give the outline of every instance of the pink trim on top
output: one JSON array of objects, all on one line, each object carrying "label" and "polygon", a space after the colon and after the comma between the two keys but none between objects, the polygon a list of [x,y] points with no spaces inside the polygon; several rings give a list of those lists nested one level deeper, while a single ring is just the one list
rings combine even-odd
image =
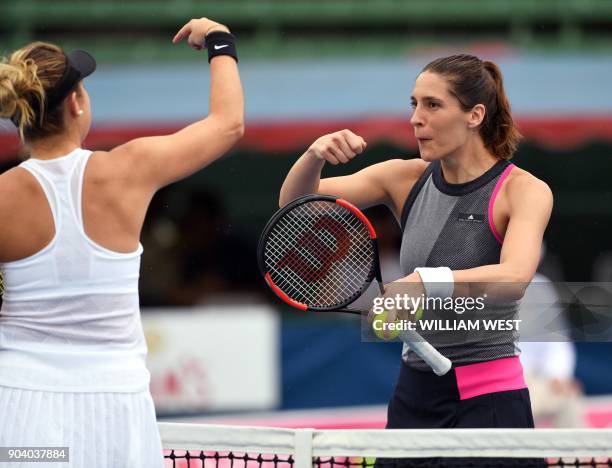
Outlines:
[{"label": "pink trim on top", "polygon": [[527,387],[524,378],[522,365],[518,356],[462,366],[455,367],[456,379],[460,397],[463,400],[490,393],[522,389]]},{"label": "pink trim on top", "polygon": [[504,181],[512,169],[515,165],[511,163],[503,172],[499,178],[496,184],[488,204],[488,214],[489,226],[494,236],[501,245],[504,241],[496,229],[493,222],[493,208],[495,200],[500,189]]}]

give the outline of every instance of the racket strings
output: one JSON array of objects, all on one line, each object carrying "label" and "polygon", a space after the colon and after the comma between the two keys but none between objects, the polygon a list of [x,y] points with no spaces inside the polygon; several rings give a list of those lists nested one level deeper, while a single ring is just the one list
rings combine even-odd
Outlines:
[{"label": "racket strings", "polygon": [[[320,256],[321,252],[318,252],[319,255],[313,254],[319,246],[315,245],[311,242],[302,243],[300,254],[305,254],[306,259],[311,261],[312,265],[307,265],[301,269],[295,269],[295,265],[289,270],[293,273],[291,276],[297,276],[303,278],[306,274],[306,279],[311,281],[314,279],[309,277],[311,272],[303,270],[313,267],[321,268],[324,262],[321,261]],[[299,226],[297,232],[302,233],[301,239],[304,239],[304,230],[311,231],[311,227],[317,224],[318,221],[324,218],[328,214],[314,207],[316,214],[321,216],[317,220],[309,226],[303,224],[303,218],[299,216],[292,216],[293,220],[286,219],[279,223],[282,234],[287,235],[291,232],[296,232],[295,227]],[[322,253],[324,257],[329,258],[332,251],[337,248],[336,243],[338,233],[331,229],[316,230],[316,232],[319,236],[326,241],[328,251]],[[345,231],[344,227],[347,226],[353,231],[352,236],[362,234],[359,232],[360,224],[351,219],[352,215],[348,216],[344,215],[345,225],[333,226],[340,230]],[[328,292],[332,286],[339,284],[324,279],[321,283]],[[363,284],[362,278],[359,278],[352,275],[359,285]],[[318,238],[312,236],[312,231],[306,234],[311,240]],[[369,260],[362,255],[361,262]],[[338,295],[336,294],[331,294],[330,298]],[[329,275],[330,280],[334,275]],[[291,226],[291,231],[287,228]]]},{"label": "racket strings", "polygon": [[360,287],[363,283],[359,281],[353,281],[345,275],[344,280],[336,279],[333,272],[329,272],[324,276],[318,279],[317,284],[310,282],[306,285],[302,274],[287,268],[283,275],[274,281],[284,291],[289,291],[289,296],[294,298],[299,301],[313,306],[319,302],[327,306],[331,306],[335,304],[340,303],[354,291],[354,287]]},{"label": "racket strings", "polygon": [[333,307],[344,303],[360,293],[366,282],[370,281],[374,258],[373,246],[366,226],[352,212],[341,206],[329,201],[316,201],[300,205],[284,215],[271,230],[265,248],[264,256],[267,269],[276,285],[293,299],[313,307]]}]

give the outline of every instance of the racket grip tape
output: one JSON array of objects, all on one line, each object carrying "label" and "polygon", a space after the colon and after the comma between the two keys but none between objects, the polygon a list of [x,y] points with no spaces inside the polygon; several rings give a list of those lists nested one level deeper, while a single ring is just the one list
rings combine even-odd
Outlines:
[{"label": "racket grip tape", "polygon": [[436,375],[441,376],[446,374],[452,367],[452,362],[444,356],[428,342],[423,339],[416,331],[410,330],[403,330],[399,335],[402,340],[409,345],[410,349],[416,353],[420,357],[430,366]]}]

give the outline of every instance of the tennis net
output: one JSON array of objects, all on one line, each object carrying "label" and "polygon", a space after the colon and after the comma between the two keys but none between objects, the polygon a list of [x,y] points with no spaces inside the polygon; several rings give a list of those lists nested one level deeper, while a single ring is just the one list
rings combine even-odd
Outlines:
[{"label": "tennis net", "polygon": [[612,429],[465,429],[421,430],[325,430],[269,428],[195,424],[159,423],[165,455],[165,467],[182,468],[287,468],[393,467],[411,466],[430,467],[502,467],[506,466],[527,467],[612,467]]}]

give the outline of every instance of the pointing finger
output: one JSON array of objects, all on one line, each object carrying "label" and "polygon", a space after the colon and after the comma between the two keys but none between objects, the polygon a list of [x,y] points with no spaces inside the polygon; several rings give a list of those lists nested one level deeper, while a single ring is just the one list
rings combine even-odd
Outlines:
[{"label": "pointing finger", "polygon": [[187,23],[178,31],[172,40],[173,43],[176,43],[180,41],[186,37],[190,32],[191,28],[190,23]]}]

